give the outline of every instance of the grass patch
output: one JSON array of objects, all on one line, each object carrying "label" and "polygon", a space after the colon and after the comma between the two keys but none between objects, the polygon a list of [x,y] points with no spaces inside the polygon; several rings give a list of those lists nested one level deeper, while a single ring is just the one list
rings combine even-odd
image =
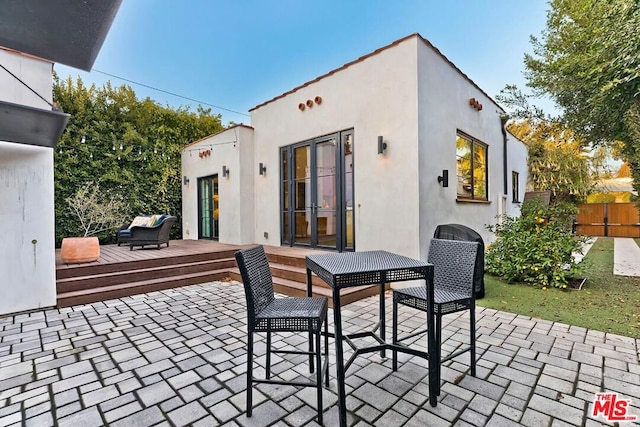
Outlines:
[{"label": "grass patch", "polygon": [[640,277],[613,276],[613,238],[599,238],[584,259],[587,281],[582,290],[563,290],[552,288],[543,291],[538,287],[522,284],[509,284],[489,275],[485,275],[485,297],[476,301],[477,305],[485,307],[524,315],[534,318],[538,318],[617,334],[640,339]]}]

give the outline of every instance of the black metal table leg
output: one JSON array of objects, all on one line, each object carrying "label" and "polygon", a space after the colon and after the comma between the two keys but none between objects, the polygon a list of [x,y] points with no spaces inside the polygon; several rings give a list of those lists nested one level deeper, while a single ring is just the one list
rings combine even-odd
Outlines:
[{"label": "black metal table leg", "polygon": [[433,285],[430,280],[426,280],[427,288],[427,314],[428,336],[428,349],[429,365],[428,369],[429,385],[429,401],[431,406],[434,407],[437,405],[437,397],[439,393],[438,372],[440,360],[439,359],[439,348],[436,348],[441,344],[436,342],[435,322],[434,301],[434,294]]},{"label": "black metal table leg", "polygon": [[336,351],[336,371],[338,395],[338,400],[339,422],[341,427],[347,427],[345,377],[343,345],[341,318],[340,299],[340,289],[336,287],[337,288],[333,288],[333,301],[334,327]]},{"label": "black metal table leg", "polygon": [[[312,274],[311,270],[307,267],[307,297],[312,297]],[[313,334],[310,329],[308,343],[309,353],[313,352]],[[314,364],[313,355],[311,354],[309,356],[309,361],[310,373],[314,373]],[[319,370],[322,368],[318,365],[317,369]]]},{"label": "black metal table leg", "polygon": [[[379,336],[384,343],[386,334],[385,309],[385,289],[386,275],[382,273],[381,282],[379,288],[380,295],[379,296],[379,319],[380,325]],[[386,352],[384,349],[380,351],[380,357],[385,358],[386,356]]]}]

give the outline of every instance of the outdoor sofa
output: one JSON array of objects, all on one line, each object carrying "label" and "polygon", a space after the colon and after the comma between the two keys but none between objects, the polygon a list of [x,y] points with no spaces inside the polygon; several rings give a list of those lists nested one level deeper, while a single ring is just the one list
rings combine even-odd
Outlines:
[{"label": "outdoor sofa", "polygon": [[130,225],[125,225],[120,228],[117,233],[117,243],[119,247],[122,244],[128,244],[131,251],[135,245],[140,247],[156,245],[159,250],[162,243],[169,246],[169,236],[171,228],[177,217],[166,214],[164,215],[154,215],[140,216],[136,217]]}]

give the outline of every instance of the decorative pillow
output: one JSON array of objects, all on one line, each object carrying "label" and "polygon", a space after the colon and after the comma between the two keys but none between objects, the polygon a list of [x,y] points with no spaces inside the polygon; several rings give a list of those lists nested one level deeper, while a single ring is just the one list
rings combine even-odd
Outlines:
[{"label": "decorative pillow", "polygon": [[155,227],[161,224],[165,218],[164,215],[153,215],[150,227]]},{"label": "decorative pillow", "polygon": [[150,226],[152,219],[152,217],[144,216],[136,216],[128,228],[130,229],[135,226],[148,227]]}]

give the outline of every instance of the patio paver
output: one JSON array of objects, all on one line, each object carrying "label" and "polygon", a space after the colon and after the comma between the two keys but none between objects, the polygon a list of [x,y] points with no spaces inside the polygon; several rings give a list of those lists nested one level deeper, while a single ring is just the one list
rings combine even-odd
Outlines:
[{"label": "patio paver", "polygon": [[[254,394],[254,417],[245,417],[246,317],[242,284],[235,282],[213,282],[91,304],[0,318],[0,426],[59,425],[106,425],[121,426],[182,425],[285,426],[314,425],[315,401],[313,390],[259,385]],[[468,353],[449,362],[442,370],[443,387],[436,409],[429,406],[426,361],[401,354],[399,371],[392,373],[390,359],[383,360],[376,353],[360,356],[347,373],[348,415],[351,425],[401,426],[450,425],[602,425],[604,419],[590,417],[595,392],[614,391],[632,402],[628,413],[640,417],[640,340],[478,307],[477,312],[478,373],[475,378],[467,374]],[[346,333],[375,323],[377,316],[377,296],[344,306],[343,315]],[[444,353],[455,349],[467,340],[465,312],[443,318]],[[287,360],[273,356],[273,372],[283,378],[308,375],[304,359]],[[325,426],[337,425],[335,368],[331,366],[331,390],[325,390]],[[401,307],[400,328],[408,332],[424,323],[423,314]],[[305,346],[305,341],[284,333],[274,338],[274,347]],[[264,357],[258,357],[256,372],[264,374]],[[256,354],[264,355],[264,340],[256,341]],[[416,345],[425,344],[426,339],[416,339]],[[621,425],[640,425],[639,421]]]}]

